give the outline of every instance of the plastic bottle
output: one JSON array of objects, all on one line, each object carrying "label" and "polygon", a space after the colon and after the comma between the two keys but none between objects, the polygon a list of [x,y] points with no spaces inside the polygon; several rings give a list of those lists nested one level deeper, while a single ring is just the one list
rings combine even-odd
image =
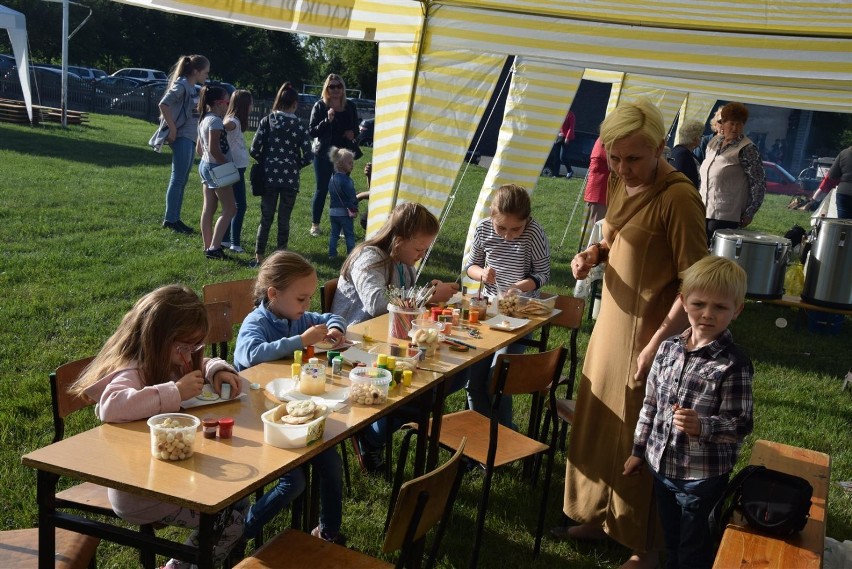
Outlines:
[{"label": "plastic bottle", "polygon": [[293,357],[294,363],[298,364],[302,364],[303,360],[303,352],[300,350],[295,350],[293,353]]}]

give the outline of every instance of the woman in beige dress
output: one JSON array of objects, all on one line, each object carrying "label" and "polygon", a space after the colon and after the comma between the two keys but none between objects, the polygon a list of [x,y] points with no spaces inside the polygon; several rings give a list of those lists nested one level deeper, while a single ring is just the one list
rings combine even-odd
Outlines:
[{"label": "woman in beige dress", "polygon": [[623,458],[631,453],[634,431],[644,397],[646,373],[662,340],[683,330],[689,323],[677,298],[679,273],[707,254],[704,227],[704,207],[692,183],[663,158],[666,132],[660,111],[646,100],[617,107],[601,124],[601,138],[608,155],[611,172],[608,188],[609,208],[603,226],[603,239],[577,255],[571,262],[574,278],[585,278],[591,268],[601,262],[607,262],[600,315],[589,343],[578,392],[576,413],[569,444],[564,509],[567,516],[581,523],[564,532],[573,539],[597,539],[609,536],[634,552],[622,567],[655,567],[657,560],[656,545],[660,538],[653,506],[651,475],[623,476]]}]

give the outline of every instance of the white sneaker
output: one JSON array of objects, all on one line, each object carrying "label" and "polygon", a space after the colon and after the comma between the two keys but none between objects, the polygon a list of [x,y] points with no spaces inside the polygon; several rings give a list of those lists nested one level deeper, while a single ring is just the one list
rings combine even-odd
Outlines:
[{"label": "white sneaker", "polygon": [[236,253],[245,253],[245,251],[241,246],[237,245],[230,245],[230,250]]},{"label": "white sneaker", "polygon": [[221,244],[222,247],[228,248],[231,246],[231,242],[229,241],[222,241]]},{"label": "white sneaker", "polygon": [[321,234],[319,226],[315,225],[312,225],[309,232],[311,236],[316,237],[320,236]]}]

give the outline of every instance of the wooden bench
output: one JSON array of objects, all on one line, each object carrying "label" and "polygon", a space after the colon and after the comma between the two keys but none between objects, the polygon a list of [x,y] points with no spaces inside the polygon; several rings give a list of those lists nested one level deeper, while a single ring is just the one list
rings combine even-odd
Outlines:
[{"label": "wooden bench", "polygon": [[818,452],[760,439],[755,443],[750,460],[751,465],[763,465],[768,468],[803,477],[814,487],[809,519],[803,531],[785,539],[761,534],[754,531],[741,519],[734,519],[726,528],[713,567],[717,569],[750,568],[821,568],[824,546],[828,489],[830,478],[830,455]]}]

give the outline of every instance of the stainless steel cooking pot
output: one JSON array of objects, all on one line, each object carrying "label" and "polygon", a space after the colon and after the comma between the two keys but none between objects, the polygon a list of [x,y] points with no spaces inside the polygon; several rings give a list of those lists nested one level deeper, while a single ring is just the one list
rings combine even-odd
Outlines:
[{"label": "stainless steel cooking pot", "polygon": [[727,258],[735,262],[747,272],[747,295],[754,298],[777,299],[783,295],[783,283],[791,245],[789,239],[765,233],[740,229],[724,229],[715,231],[712,242],[711,252],[715,255]]},{"label": "stainless steel cooking pot", "polygon": [[852,309],[852,220],[824,218],[819,221],[813,231],[811,249],[806,265],[806,275],[801,299],[812,304],[847,310]]}]

